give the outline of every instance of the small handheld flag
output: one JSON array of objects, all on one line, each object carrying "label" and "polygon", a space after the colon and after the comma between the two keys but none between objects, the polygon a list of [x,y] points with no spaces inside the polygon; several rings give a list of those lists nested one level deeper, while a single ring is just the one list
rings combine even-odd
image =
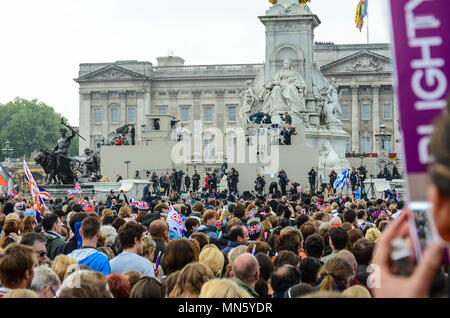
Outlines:
[{"label": "small handheld flag", "polygon": [[161,252],[160,250],[157,256],[155,267],[154,271],[155,275],[156,277],[157,275],[157,274],[160,262]]},{"label": "small handheld flag", "polygon": [[343,170],[345,171],[342,171],[335,181],[333,185],[334,190],[335,189],[340,188],[338,189],[343,189],[346,183],[346,181],[348,174],[348,170]]},{"label": "small handheld flag", "polygon": [[255,256],[256,250],[256,243],[255,243],[252,250],[252,255]]}]

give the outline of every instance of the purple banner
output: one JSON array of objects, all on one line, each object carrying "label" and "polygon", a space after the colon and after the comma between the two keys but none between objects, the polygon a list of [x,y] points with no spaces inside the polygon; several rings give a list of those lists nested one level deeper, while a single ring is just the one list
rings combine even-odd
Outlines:
[{"label": "purple banner", "polygon": [[429,142],[433,122],[446,106],[446,102],[449,95],[450,75],[450,0],[390,0],[397,81],[397,90],[403,137],[406,171],[409,175],[427,172],[427,165],[431,160],[429,153]]}]

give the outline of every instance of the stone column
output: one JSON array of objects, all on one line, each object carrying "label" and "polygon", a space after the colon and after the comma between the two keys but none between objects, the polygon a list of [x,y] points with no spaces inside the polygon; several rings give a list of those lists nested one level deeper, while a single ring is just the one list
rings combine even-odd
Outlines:
[{"label": "stone column", "polygon": [[393,88],[393,117],[394,125],[392,141],[393,145],[393,152],[398,154],[402,152],[402,148],[401,148],[403,140],[399,143],[394,142],[396,141],[396,140],[401,138],[399,121],[400,119],[397,102],[397,96],[395,91]]},{"label": "stone column", "polygon": [[168,104],[168,113],[171,114],[175,114],[176,117],[178,113],[177,99],[178,93],[179,95],[179,90],[170,89],[172,90],[168,90],[168,97],[169,95]]},{"label": "stone column", "polygon": [[143,111],[144,115],[151,114],[153,110],[151,106],[151,89],[150,85],[146,88],[145,95],[144,106]]},{"label": "stone column", "polygon": [[126,92],[119,92],[119,106],[120,104],[119,111],[119,122],[120,126],[124,125],[128,123],[128,119],[126,97]]},{"label": "stone column", "polygon": [[374,153],[380,153],[382,149],[381,146],[380,142],[377,142],[374,135],[378,132],[380,131],[380,110],[379,95],[380,85],[373,85],[372,88],[373,99],[372,106],[372,143],[373,147],[372,148]]},{"label": "stone column", "polygon": [[220,130],[224,131],[224,127],[228,120],[228,117],[227,108],[224,102],[225,101],[224,97],[225,91],[224,89],[222,90],[215,90],[216,100],[215,106],[213,111],[215,127],[219,128]]},{"label": "stone column", "polygon": [[352,111],[351,118],[352,122],[351,137],[351,151],[354,152],[358,153],[360,152],[359,145],[359,124],[360,120],[359,115],[359,108],[358,93],[359,87],[360,86],[356,85],[355,86],[351,86],[352,94],[352,105],[351,103]]},{"label": "stone column", "polygon": [[[136,132],[135,140],[137,145],[139,145],[143,137],[142,134],[142,125],[147,125],[145,114],[149,114],[150,108],[150,88],[136,92],[136,128],[135,126]],[[146,126],[146,131],[150,128]]]},{"label": "stone column", "polygon": [[108,92],[102,92],[101,95],[102,115],[103,115],[102,120],[102,135],[106,137],[104,138],[107,139],[109,134],[109,129],[110,115],[108,105]]},{"label": "stone column", "polygon": [[79,141],[79,154],[83,154],[84,149],[87,148],[93,149],[91,147],[92,142],[91,139],[92,132],[91,129],[91,119],[93,115],[91,107],[91,92],[84,93],[80,92],[80,103],[79,108],[80,120],[79,129],[80,135],[84,137],[86,141],[80,138]]},{"label": "stone column", "polygon": [[202,90],[193,90],[192,92],[193,100],[191,112],[191,119],[192,123],[194,120],[202,120],[201,115],[201,98]]}]

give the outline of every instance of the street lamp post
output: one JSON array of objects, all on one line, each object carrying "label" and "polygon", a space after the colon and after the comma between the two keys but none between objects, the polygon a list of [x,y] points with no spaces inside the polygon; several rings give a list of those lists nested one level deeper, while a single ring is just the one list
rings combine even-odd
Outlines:
[{"label": "street lamp post", "polygon": [[2,150],[2,154],[5,156],[5,162],[9,162],[14,152],[14,149],[10,146],[10,142],[8,140],[5,142],[5,146]]},{"label": "street lamp post", "polygon": [[[325,183],[326,177],[326,162],[329,155],[329,149],[324,145],[320,148],[319,153],[319,154],[323,159],[323,168],[324,168],[322,173],[319,177],[319,183]],[[323,178],[324,179],[320,180],[322,177],[323,174]],[[317,185],[320,186],[321,184]]]},{"label": "street lamp post", "polygon": [[392,134],[387,130],[385,125],[381,124],[383,125],[380,125],[380,131],[376,134],[375,135],[376,141],[380,141],[381,143],[381,155],[378,161],[378,166],[381,170],[383,164],[386,169],[389,164],[387,151],[385,148],[385,144],[386,142],[391,140]]},{"label": "street lamp post", "polygon": [[124,161],[124,162],[127,166],[127,180],[129,177],[129,165],[131,161],[127,160],[129,161]]},{"label": "street lamp post", "polygon": [[380,132],[374,135],[377,141],[381,141],[382,151],[382,152],[386,152],[385,146],[385,142],[390,140],[392,135],[390,132],[388,132],[385,125],[380,125]]}]

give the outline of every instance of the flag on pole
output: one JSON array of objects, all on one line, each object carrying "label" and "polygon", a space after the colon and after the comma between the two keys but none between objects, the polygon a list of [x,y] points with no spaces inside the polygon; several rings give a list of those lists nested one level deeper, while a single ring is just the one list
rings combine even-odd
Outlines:
[{"label": "flag on pole", "polygon": [[360,31],[360,33],[364,23],[364,18],[367,16],[368,12],[367,13],[368,5],[368,0],[360,0],[360,1],[357,7],[355,20],[356,26]]},{"label": "flag on pole", "polygon": [[333,185],[334,190],[335,189],[340,188],[338,189],[343,189],[346,183],[346,181],[348,174],[348,170],[345,170],[340,173],[340,174],[336,179]]},{"label": "flag on pole", "polygon": [[40,191],[38,185],[37,185],[33,176],[31,173],[25,160],[23,162],[23,167],[25,176],[30,188],[30,191],[32,195],[34,208],[35,208],[36,215],[36,219],[40,218]]}]

